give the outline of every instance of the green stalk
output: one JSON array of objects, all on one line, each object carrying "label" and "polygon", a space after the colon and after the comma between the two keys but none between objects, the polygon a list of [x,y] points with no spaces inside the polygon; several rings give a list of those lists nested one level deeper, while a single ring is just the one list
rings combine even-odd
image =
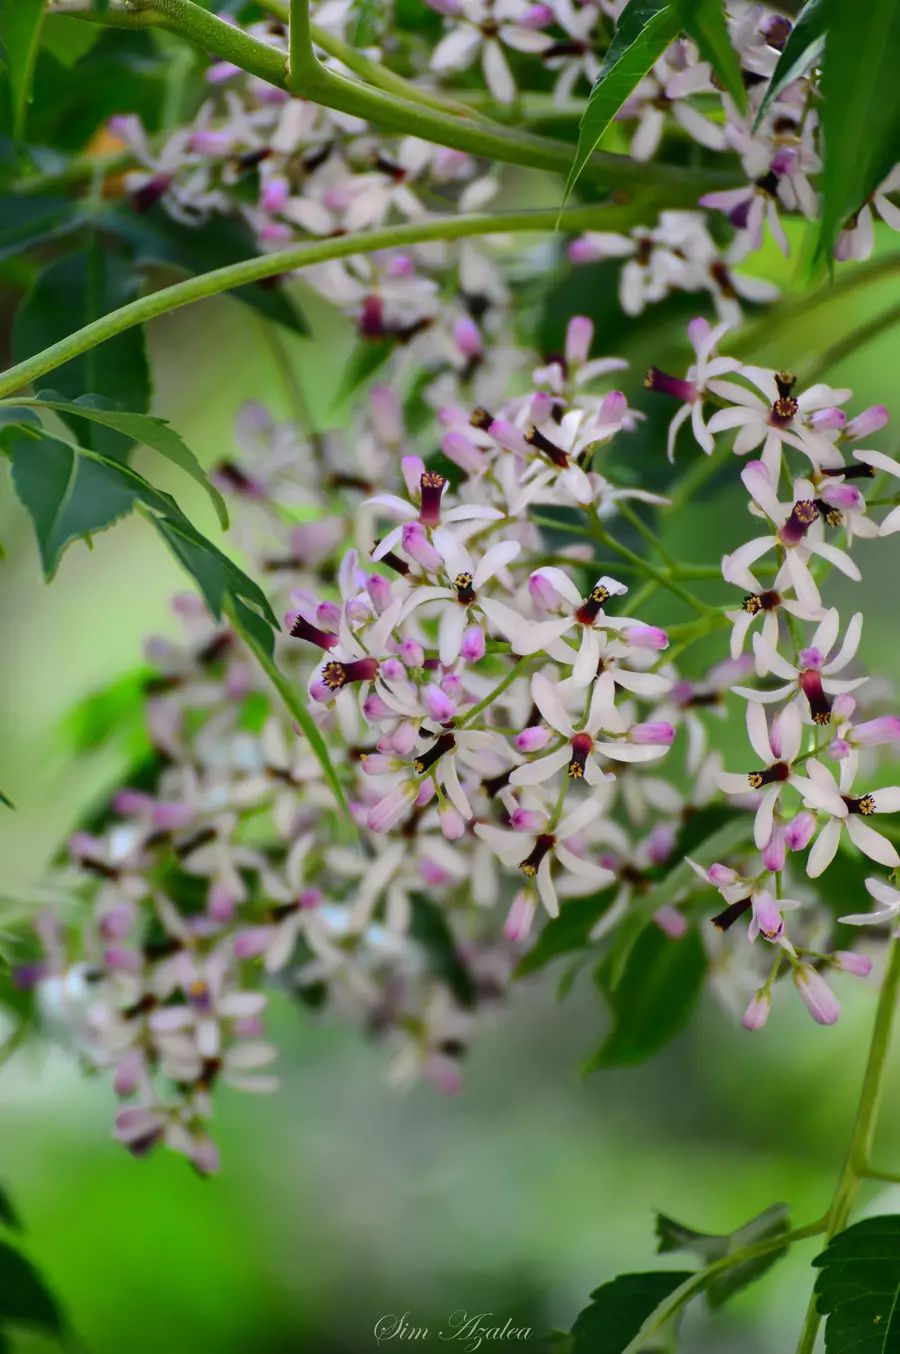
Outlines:
[{"label": "green stalk", "polygon": [[[301,14],[293,50],[293,67],[280,51],[255,39],[188,0],[110,0],[101,11],[89,0],[54,0],[49,12],[121,27],[161,26],[276,86],[330,108],[364,118],[376,125],[502,163],[512,163],[567,176],[574,152],[570,144],[477,119],[463,117],[352,80],[325,69],[307,49],[308,26]],[[689,169],[675,165],[637,163],[622,155],[594,152],[582,176],[597,183],[664,190],[667,206],[694,205],[700,193],[733,181],[727,172]]]},{"label": "green stalk", "polygon": [[[900,988],[900,942],[894,937],[890,943],[887,965],[880,993],[859,1101],[845,1161],[827,1216],[824,1240],[829,1241],[845,1227],[861,1183],[870,1173],[870,1160],[888,1064],[888,1055]],[[821,1317],[812,1296],[797,1348],[797,1354],[813,1354]]]},{"label": "green stalk", "polygon": [[[249,284],[327,261],[421,242],[517,231],[553,230],[559,213],[553,208],[518,212],[436,216],[426,220],[300,244],[211,271],[141,297],[97,319],[0,375],[0,398],[6,397],[63,364],[126,330],[188,304]],[[561,223],[565,229],[582,230],[592,228],[622,229],[640,217],[641,209],[637,202],[625,206],[571,207],[562,212]]]}]

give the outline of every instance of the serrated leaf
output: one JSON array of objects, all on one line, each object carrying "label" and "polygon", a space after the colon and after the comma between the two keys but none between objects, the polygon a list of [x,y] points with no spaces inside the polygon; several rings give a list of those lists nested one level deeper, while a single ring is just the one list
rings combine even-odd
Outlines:
[{"label": "serrated leaf", "polygon": [[172,425],[165,420],[153,415],[123,411],[105,406],[101,398],[93,395],[83,395],[72,401],[67,401],[53,390],[38,391],[37,397],[22,401],[20,407],[50,409],[73,418],[80,417],[117,431],[135,442],[149,446],[184,471],[207,491],[222,527],[228,527],[228,512],[222,495],[210,481],[193,452],[188,448]]},{"label": "serrated leaf", "polygon": [[254,654],[289,711],[293,715],[319,762],[337,803],[348,822],[352,822],[344,790],[328,751],[324,738],[293,683],[281,671],[274,659],[272,633],[257,615],[238,599],[228,602],[227,610],[232,623]]},{"label": "serrated leaf", "polygon": [[628,1065],[644,1060],[671,1040],[686,1024],[698,997],[707,965],[707,956],[696,928],[690,928],[680,939],[672,939],[655,925],[645,929],[632,948],[622,978],[614,988],[610,986],[608,960],[598,967],[595,979],[611,1010],[613,1025],[600,1048],[585,1064],[585,1073],[611,1067]]},{"label": "serrated leaf", "polygon": [[72,541],[101,531],[132,510],[135,500],[134,490],[111,468],[82,456],[69,444],[48,436],[24,436],[13,440],[9,453],[12,463],[12,478],[17,496],[30,515],[37,539],[44,575],[49,580],[54,576],[63,552]]},{"label": "serrated leaf", "polygon": [[679,33],[681,24],[679,16],[670,0],[629,0],[619,18],[612,42],[604,57],[579,126],[579,139],[575,158],[567,179],[563,201],[564,205],[587,162],[613,118],[639,83]]},{"label": "serrated leaf", "polygon": [[55,1299],[48,1290],[42,1277],[32,1264],[16,1249],[6,1243],[0,1242],[0,1323],[18,1323],[37,1326],[60,1335],[64,1329],[62,1315]]},{"label": "serrated leaf", "polygon": [[832,1238],[824,1252],[813,1260],[813,1265],[821,1271],[815,1285],[815,1299],[819,1313],[826,1316],[825,1335],[826,1354],[892,1354],[900,1347],[900,1215],[889,1215],[867,1219],[854,1225]]},{"label": "serrated leaf", "polygon": [[[726,1234],[710,1234],[698,1232],[663,1215],[658,1215],[656,1221],[659,1254],[683,1249],[699,1257],[706,1265],[786,1232],[789,1224],[789,1210],[786,1204],[775,1204],[733,1232]],[[705,1287],[706,1300],[711,1310],[719,1307],[731,1296],[757,1279],[784,1255],[785,1249],[775,1249],[769,1253],[723,1269],[711,1275]]]},{"label": "serrated leaf", "polygon": [[824,51],[825,41],[825,21],[827,0],[808,0],[796,20],[771,77],[754,122],[754,131],[758,128],[772,104],[784,89],[818,61]]},{"label": "serrated leaf", "polygon": [[729,93],[740,111],[746,111],[746,92],[742,77],[740,64],[730,39],[722,0],[677,0],[677,8],[681,26],[698,47],[702,59],[710,63],[724,89]]},{"label": "serrated leaf", "polygon": [[900,141],[900,7],[895,0],[868,0],[863,4],[849,4],[844,0],[826,0],[825,17],[827,31],[821,81],[821,123],[824,145],[821,218],[818,253],[830,257],[835,240],[844,222],[857,212],[897,162]]},{"label": "serrated leaf", "polygon": [[213,614],[219,619],[226,608],[226,604],[231,598],[244,599],[259,615],[260,623],[267,628],[271,644],[271,627],[277,626],[278,622],[262,589],[252,580],[226,555],[199,533],[183,515],[176,516],[151,516],[151,521],[173,553],[195,580]]},{"label": "serrated leaf", "polygon": [[621,1275],[591,1293],[591,1303],[578,1316],[573,1324],[571,1354],[621,1354],[661,1304],[678,1288],[693,1277],[692,1272],[662,1271]]},{"label": "serrated leaf", "polygon": [[18,140],[23,133],[30,96],[35,63],[40,42],[40,34],[45,0],[0,0],[0,47],[7,74],[11,107],[13,136]]}]

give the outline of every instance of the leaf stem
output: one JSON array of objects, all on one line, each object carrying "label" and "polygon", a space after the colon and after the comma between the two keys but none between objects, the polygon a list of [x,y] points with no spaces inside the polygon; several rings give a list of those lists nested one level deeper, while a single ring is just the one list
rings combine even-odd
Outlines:
[{"label": "leaf stem", "polygon": [[[861,1183],[870,1173],[869,1164],[888,1063],[888,1055],[900,988],[900,940],[892,938],[874,1022],[872,1036],[858,1104],[844,1165],[826,1217],[825,1238],[828,1242],[845,1227]],[[821,1318],[812,1295],[797,1349],[797,1354],[813,1354]]]},{"label": "leaf stem", "polygon": [[[508,232],[553,230],[558,214],[555,208],[524,211],[462,215],[443,215],[375,230],[305,242],[204,273],[142,297],[103,316],[0,375],[0,398],[8,395],[117,334],[190,303],[269,278],[289,273],[326,261],[420,242]],[[624,205],[568,207],[560,216],[566,229],[617,229],[641,217],[638,203]]]}]

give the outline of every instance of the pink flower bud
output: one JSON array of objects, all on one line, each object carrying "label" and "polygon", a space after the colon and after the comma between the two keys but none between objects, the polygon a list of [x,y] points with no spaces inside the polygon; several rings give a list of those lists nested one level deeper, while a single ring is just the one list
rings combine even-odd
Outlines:
[{"label": "pink flower bud", "polygon": [[464,687],[461,679],[456,673],[447,673],[441,678],[440,685],[441,688],[451,700],[457,703],[464,697]]},{"label": "pink flower bud", "polygon": [[455,323],[453,331],[454,342],[462,355],[468,359],[480,357],[483,353],[483,344],[480,332],[474,321],[468,317],[462,317]]},{"label": "pink flower bud", "polygon": [[843,410],[835,406],[831,406],[812,412],[808,417],[808,424],[814,431],[823,431],[840,430],[844,428],[847,422],[847,417]]},{"label": "pink flower bud", "polygon": [[236,900],[231,890],[219,882],[212,882],[207,897],[207,912],[212,919],[218,922],[225,922],[230,921],[234,914],[236,906]]},{"label": "pink flower bud", "polygon": [[873,405],[864,410],[847,424],[844,430],[844,437],[848,440],[857,440],[881,429],[889,422],[890,416],[886,407],[882,405]]},{"label": "pink flower bud", "polygon": [[771,1008],[771,996],[768,990],[761,988],[754,994],[742,1017],[742,1026],[749,1031],[756,1031],[764,1026],[769,1016]]},{"label": "pink flower bud", "polygon": [[196,811],[192,805],[171,801],[160,801],[154,807],[152,816],[154,825],[161,830],[170,831],[186,826],[194,819]]},{"label": "pink flower bud", "polygon": [[103,961],[106,968],[112,971],[136,975],[140,973],[142,966],[142,958],[139,952],[128,949],[123,946],[110,946],[104,952]]},{"label": "pink flower bud", "polygon": [[840,971],[846,972],[863,978],[868,977],[872,969],[872,961],[870,957],[854,951],[836,951],[832,957],[834,967]]},{"label": "pink flower bud", "polygon": [[364,716],[371,722],[377,722],[378,720],[396,718],[396,712],[389,707],[380,696],[371,691],[366,697],[362,707]]},{"label": "pink flower bud", "polygon": [[624,418],[628,409],[627,397],[622,391],[614,390],[606,394],[603,398],[598,413],[599,418],[602,423],[619,424]]},{"label": "pink flower bud", "polygon": [[776,821],[769,839],[761,853],[762,862],[769,871],[778,872],[784,867],[786,856],[786,836],[783,824]]},{"label": "pink flower bud", "polygon": [[562,605],[563,600],[560,594],[553,584],[538,570],[529,575],[528,585],[530,596],[540,611],[553,611]]},{"label": "pink flower bud", "polygon": [[463,634],[460,652],[463,659],[469,662],[478,662],[485,656],[485,640],[484,633],[478,625],[471,625],[466,628]]},{"label": "pink flower bud", "polygon": [[654,650],[663,650],[667,648],[669,643],[668,635],[663,629],[653,626],[638,625],[625,627],[623,634],[626,642],[637,648],[644,648]]},{"label": "pink flower bud", "polygon": [[823,1025],[832,1025],[838,1020],[840,1013],[839,1003],[821,975],[808,964],[799,964],[794,968],[793,979],[800,996],[815,1021]]},{"label": "pink flower bud", "polygon": [[403,663],[410,668],[421,668],[425,661],[425,654],[421,644],[412,639],[405,639],[399,648],[399,655]]},{"label": "pink flower bud", "polygon": [[707,872],[707,876],[712,884],[718,888],[723,888],[728,887],[737,882],[740,876],[731,868],[719,863],[714,863],[709,868]]},{"label": "pink flower bud", "polygon": [[386,680],[391,681],[399,681],[403,679],[405,675],[405,670],[403,665],[398,658],[391,657],[383,661],[381,665],[381,673]]},{"label": "pink flower bud", "polygon": [[785,828],[785,843],[792,852],[805,849],[812,837],[816,829],[816,820],[813,814],[804,810],[795,815]]},{"label": "pink flower bud", "polygon": [[337,630],[341,620],[341,612],[339,607],[336,603],[329,601],[323,601],[316,607],[316,619],[319,625],[324,629]]},{"label": "pink flower bud", "polygon": [[407,813],[418,794],[419,788],[414,780],[404,780],[396,786],[369,811],[367,825],[371,831],[380,833],[388,831],[399,823]]},{"label": "pink flower bud", "polygon": [[550,731],[542,725],[528,727],[515,736],[514,742],[518,750],[525,753],[529,753],[541,750],[546,746],[550,739]]},{"label": "pink flower bud", "polygon": [[828,755],[838,761],[845,760],[851,753],[851,746],[844,738],[835,738],[828,746]]},{"label": "pink flower bud", "polygon": [[534,449],[526,439],[523,432],[513,424],[505,420],[496,419],[491,422],[488,430],[491,436],[502,448],[531,457]]},{"label": "pink flower bud", "polygon": [[554,402],[553,397],[544,391],[538,391],[532,396],[530,410],[531,420],[539,426],[552,417]]},{"label": "pink flower bud", "polygon": [[450,841],[460,840],[465,834],[466,826],[461,814],[446,800],[439,809],[439,818],[441,830],[444,837]]},{"label": "pink flower bud", "polygon": [[129,816],[146,814],[152,811],[155,802],[151,796],[143,792],[126,788],[118,791],[113,800],[113,808],[116,813]]},{"label": "pink flower bud", "polygon": [[366,584],[366,589],[377,614],[381,615],[392,600],[392,596],[390,584],[386,578],[381,575],[374,574],[367,577]]},{"label": "pink flower bud", "polygon": [[570,262],[577,265],[590,263],[598,261],[604,257],[602,249],[598,243],[587,236],[583,236],[570,242],[567,248],[567,252]]},{"label": "pink flower bud", "polygon": [[144,1062],[143,1057],[139,1050],[131,1049],[124,1053],[117,1064],[113,1084],[113,1090],[116,1095],[124,1098],[133,1095],[139,1088],[144,1072]]},{"label": "pink flower bud", "polygon": [[753,895],[752,903],[753,919],[751,926],[751,932],[760,934],[769,941],[776,941],[782,936],[784,929],[784,923],[775,899],[768,890],[761,890]]},{"label": "pink flower bud", "polygon": [[290,194],[290,189],[287,179],[281,176],[275,176],[267,181],[263,186],[260,198],[260,206],[264,212],[279,213],[284,209]]},{"label": "pink flower bud", "polygon": [[462,1073],[457,1061],[449,1056],[438,1054],[430,1054],[423,1064],[423,1073],[443,1095],[455,1095],[461,1090],[463,1082]]},{"label": "pink flower bud", "polygon": [[853,727],[851,736],[852,742],[858,746],[875,746],[900,741],[900,718],[893,716],[881,716]]},{"label": "pink flower bud", "polygon": [[445,433],[441,441],[441,449],[446,456],[468,474],[477,474],[486,464],[484,455],[467,436],[457,430]]},{"label": "pink flower bud", "polygon": [[821,490],[821,498],[831,506],[852,511],[861,507],[863,500],[861,493],[855,486],[845,483],[825,484]]},{"label": "pink flower bud", "polygon": [[671,855],[674,848],[676,837],[674,828],[665,824],[660,824],[651,831],[647,840],[647,853],[651,864],[657,865],[665,863]]},{"label": "pink flower bud", "polygon": [[848,692],[837,694],[833,701],[832,712],[835,719],[841,720],[850,719],[855,711],[857,703],[855,697]]},{"label": "pink flower bud", "polygon": [[542,28],[553,22],[554,18],[553,9],[546,3],[535,3],[526,10],[519,20],[522,25],[528,29],[535,30]]},{"label": "pink flower bud", "polygon": [[406,455],[401,458],[400,467],[409,494],[411,498],[417,497],[420,491],[422,476],[426,470],[423,459],[417,455]]},{"label": "pink flower bud", "polygon": [[524,891],[519,891],[515,896],[511,905],[504,924],[503,933],[506,939],[515,944],[520,944],[526,940],[530,931],[535,913],[535,903],[532,895]]},{"label": "pink flower bud", "polygon": [[399,756],[406,757],[412,753],[417,737],[417,724],[407,720],[396,727],[391,736],[392,746]]},{"label": "pink flower bud", "polygon": [[675,728],[669,723],[662,720],[635,724],[630,730],[628,737],[630,742],[640,745],[670,746],[675,736]]},{"label": "pink flower bud", "polygon": [[566,330],[565,351],[566,362],[571,365],[579,365],[585,362],[588,356],[593,339],[594,327],[593,321],[589,317],[577,315],[570,319]]},{"label": "pink flower bud", "polygon": [[456,712],[456,708],[453,702],[437,684],[429,684],[421,692],[423,702],[431,719],[439,723],[446,723],[453,719]]},{"label": "pink flower bud", "polygon": [[433,545],[429,542],[424,528],[417,522],[405,524],[402,529],[402,545],[407,554],[428,572],[437,573],[442,567],[442,560],[440,555]]},{"label": "pink flower bud", "polygon": [[237,959],[249,959],[256,958],[266,950],[271,942],[273,934],[273,928],[268,926],[259,926],[238,931],[234,936],[232,944],[234,954]]},{"label": "pink flower bud", "polygon": [[388,754],[378,752],[366,754],[360,757],[360,767],[367,776],[378,776],[386,774],[399,768],[398,759]]},{"label": "pink flower bud", "polygon": [[682,912],[672,904],[666,904],[654,914],[653,921],[670,939],[677,940],[683,937],[687,929],[687,921]]},{"label": "pink flower bud", "polygon": [[[196,154],[208,156],[218,156],[227,154],[231,147],[232,141],[228,134],[208,129],[200,129],[191,134],[189,142],[189,149]],[[272,208],[263,208],[268,211]]]},{"label": "pink flower bud", "polygon": [[369,393],[369,405],[371,417],[378,437],[390,446],[397,445],[401,440],[403,433],[403,422],[401,409],[398,397],[392,388],[384,385],[375,385]]},{"label": "pink flower bud", "polygon": [[510,814],[510,824],[514,830],[525,833],[535,833],[540,831],[546,823],[545,815],[537,811],[518,807]]}]

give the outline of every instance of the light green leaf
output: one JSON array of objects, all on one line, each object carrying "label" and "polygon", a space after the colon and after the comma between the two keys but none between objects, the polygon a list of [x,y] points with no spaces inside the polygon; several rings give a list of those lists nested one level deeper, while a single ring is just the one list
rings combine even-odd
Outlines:
[{"label": "light green leaf", "polygon": [[621,1275],[591,1293],[591,1303],[578,1316],[572,1328],[571,1354],[621,1354],[661,1305],[674,1291],[694,1277],[690,1272],[652,1272]]},{"label": "light green leaf", "polygon": [[808,0],[796,20],[773,73],[754,122],[754,131],[758,128],[771,105],[784,89],[820,59],[825,47],[825,34],[826,0]]},{"label": "light green leaf", "polygon": [[328,752],[328,748],[320,731],[296,687],[277,666],[273,653],[272,635],[262,623],[258,615],[238,600],[228,600],[226,608],[233,625],[255,656],[309,743],[320,764],[337,803],[348,822],[353,823],[342,784]]},{"label": "light green leaf", "polygon": [[632,947],[621,979],[615,986],[611,986],[608,959],[598,968],[595,979],[609,1006],[613,1017],[612,1027],[600,1048],[586,1063],[584,1072],[637,1063],[655,1053],[684,1027],[698,998],[707,965],[706,953],[696,928],[691,928],[680,939],[673,939],[656,926],[648,926]]},{"label": "light green leaf", "polygon": [[815,1287],[817,1310],[826,1317],[825,1338],[826,1354],[892,1354],[900,1347],[900,1215],[891,1215],[865,1219],[833,1237],[823,1253],[811,1262],[820,1270]]},{"label": "light green leaf", "polygon": [[612,42],[603,60],[579,126],[579,139],[576,155],[567,179],[563,200],[565,204],[587,162],[613,118],[639,83],[680,32],[681,20],[670,0],[629,0],[619,19]]},{"label": "light green leaf", "polygon": [[54,391],[39,391],[36,397],[6,403],[23,407],[49,409],[71,416],[79,416],[122,433],[136,442],[146,444],[190,475],[208,493],[222,527],[228,527],[228,511],[221,494],[210,481],[195,455],[185,444],[175,429],[164,419],[147,414],[121,411],[106,404],[102,397],[85,395],[70,402]]},{"label": "light green leaf", "polygon": [[824,142],[824,166],[821,180],[822,194],[821,225],[818,246],[820,255],[830,256],[837,236],[845,221],[859,211],[897,161],[900,148],[900,9],[897,0],[867,0],[860,4],[839,0],[826,0],[826,39],[821,82],[821,123]]},{"label": "light green leaf", "polygon": [[681,26],[697,45],[702,58],[710,63],[725,90],[730,94],[740,111],[744,111],[746,107],[746,92],[737,55],[730,40],[722,0],[677,0],[676,6]]},{"label": "light green leaf", "polygon": [[44,5],[44,0],[0,0],[0,43],[10,91],[13,135],[18,140],[23,134],[40,37]]}]

